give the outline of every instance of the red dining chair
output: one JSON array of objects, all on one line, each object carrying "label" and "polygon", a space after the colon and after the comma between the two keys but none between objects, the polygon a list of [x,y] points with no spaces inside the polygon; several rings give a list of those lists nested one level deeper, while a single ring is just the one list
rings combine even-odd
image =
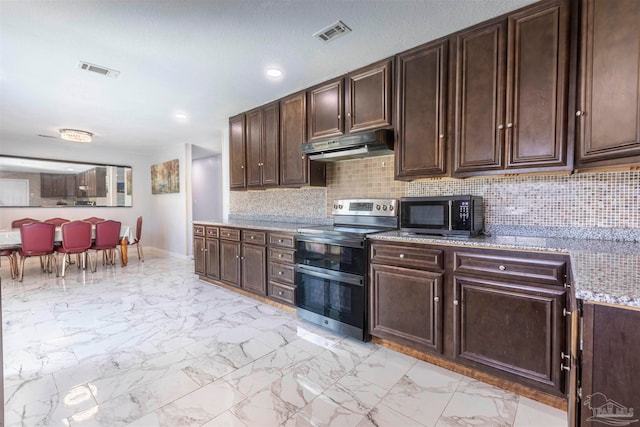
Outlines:
[{"label": "red dining chair", "polygon": [[34,222],[24,224],[20,226],[21,242],[21,247],[18,251],[20,258],[20,262],[19,281],[22,282],[24,274],[24,263],[26,258],[35,256],[42,257],[46,257],[48,265],[51,265],[51,260],[55,266],[56,275],[58,275],[57,265],[53,259],[54,249],[55,225],[42,222]]},{"label": "red dining chair", "polygon": [[12,221],[11,226],[11,228],[19,228],[22,226],[21,225],[30,223],[39,222],[39,220],[30,218],[23,218]]},{"label": "red dining chair", "polygon": [[96,224],[99,222],[105,221],[105,219],[104,218],[96,217],[89,217],[82,220],[85,221],[95,225]]},{"label": "red dining chair", "polygon": [[93,269],[94,273],[97,269],[97,254],[99,251],[103,251],[103,265],[107,261],[112,264],[115,264],[115,249],[120,243],[120,236],[121,222],[111,220],[107,220],[102,222],[98,222],[95,226],[95,239],[90,248],[91,249],[96,251],[95,262]]},{"label": "red dining chair", "polygon": [[61,224],[62,242],[61,246],[55,248],[55,250],[58,254],[62,254],[62,278],[65,274],[67,261],[67,257],[72,254],[77,254],[82,257],[83,265],[86,265],[87,250],[91,247],[92,235],[92,226],[89,222],[81,221],[72,221]]},{"label": "red dining chair", "polygon": [[17,251],[20,247],[18,246],[13,246],[11,247],[5,247],[0,249],[0,256],[8,257],[9,263],[10,272],[12,279],[15,279],[17,275],[17,260],[15,255]]},{"label": "red dining chair", "polygon": [[142,226],[143,218],[144,217],[140,216],[137,219],[135,240],[133,242],[129,242],[128,245],[136,245],[137,247],[137,252],[139,260],[143,261],[144,263],[144,258],[143,249],[141,243]]},{"label": "red dining chair", "polygon": [[60,226],[65,223],[70,221],[69,219],[61,218],[57,217],[55,218],[51,218],[44,221],[44,222],[53,224],[57,226]]}]

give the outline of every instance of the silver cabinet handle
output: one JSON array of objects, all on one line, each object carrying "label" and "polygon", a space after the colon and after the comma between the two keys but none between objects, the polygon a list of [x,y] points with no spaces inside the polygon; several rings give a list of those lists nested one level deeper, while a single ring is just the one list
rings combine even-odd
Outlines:
[{"label": "silver cabinet handle", "polygon": [[400,259],[404,259],[405,258],[405,254],[402,254],[402,252],[399,256]]},{"label": "silver cabinet handle", "polygon": [[497,268],[501,271],[505,271],[506,269],[507,268],[503,265],[501,265]]},{"label": "silver cabinet handle", "polygon": [[250,236],[250,238],[252,241],[255,237],[254,236]]},{"label": "silver cabinet handle", "polygon": [[279,244],[280,243],[283,243],[283,239],[278,239]]},{"label": "silver cabinet handle", "polygon": [[459,301],[458,300],[454,300],[453,303],[455,306],[459,305]]},{"label": "silver cabinet handle", "polygon": [[579,110],[577,111],[576,112],[576,116],[579,117],[584,116],[585,112],[580,110]]},{"label": "silver cabinet handle", "polygon": [[445,137],[445,135],[444,134],[440,134],[439,137],[440,139],[444,139]]},{"label": "silver cabinet handle", "polygon": [[244,169],[244,165],[241,165],[240,168],[243,169]]},{"label": "silver cabinet handle", "polygon": [[438,303],[440,299],[438,299],[440,298],[436,296],[435,298],[434,296],[434,302]]},{"label": "silver cabinet handle", "polygon": [[278,258],[282,258],[283,256],[283,254],[278,254]]},{"label": "silver cabinet handle", "polygon": [[279,270],[278,275],[283,275],[283,273],[284,272],[280,271]]},{"label": "silver cabinet handle", "polygon": [[282,291],[278,291],[278,295],[281,296],[285,293]]},{"label": "silver cabinet handle", "polygon": [[513,123],[508,123],[507,126],[507,128],[512,128],[513,127]]},{"label": "silver cabinet handle", "polygon": [[498,129],[500,130],[504,129],[504,125],[503,124],[499,124],[501,125],[498,125]]}]

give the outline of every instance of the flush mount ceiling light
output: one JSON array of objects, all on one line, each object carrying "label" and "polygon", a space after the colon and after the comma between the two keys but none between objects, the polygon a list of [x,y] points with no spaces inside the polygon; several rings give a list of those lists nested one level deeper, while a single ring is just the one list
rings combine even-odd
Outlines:
[{"label": "flush mount ceiling light", "polygon": [[272,77],[279,77],[282,75],[282,71],[276,68],[270,68],[266,70],[266,72],[267,76]]},{"label": "flush mount ceiling light", "polygon": [[87,131],[71,129],[59,129],[60,137],[65,140],[74,142],[87,143],[92,142],[93,133]]},{"label": "flush mount ceiling light", "polygon": [[187,119],[187,115],[183,113],[176,113],[175,116],[175,118],[182,120],[183,120]]}]

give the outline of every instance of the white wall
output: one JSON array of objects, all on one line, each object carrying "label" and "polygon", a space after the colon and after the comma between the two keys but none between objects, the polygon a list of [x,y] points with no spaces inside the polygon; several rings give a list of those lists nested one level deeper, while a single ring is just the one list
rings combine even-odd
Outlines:
[{"label": "white wall", "polygon": [[192,165],[191,177],[192,181],[192,200],[193,212],[192,214],[193,220],[218,220],[222,219],[222,185],[221,181],[222,169],[222,160],[221,155],[217,155],[193,160]]}]

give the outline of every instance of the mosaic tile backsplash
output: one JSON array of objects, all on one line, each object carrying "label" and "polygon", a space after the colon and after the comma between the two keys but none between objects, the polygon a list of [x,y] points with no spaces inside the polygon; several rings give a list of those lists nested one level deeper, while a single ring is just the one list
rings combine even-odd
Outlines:
[{"label": "mosaic tile backsplash", "polygon": [[327,188],[296,189],[238,192],[231,192],[231,214],[250,215],[269,215],[317,218],[330,217],[331,203],[334,199],[360,197],[385,197],[459,195],[464,194],[483,196],[485,207],[485,228],[495,234],[594,238],[640,241],[640,171],[588,173],[569,175],[486,177],[463,179],[444,179],[422,180],[407,183],[393,180],[393,156],[380,157],[327,164]]}]

